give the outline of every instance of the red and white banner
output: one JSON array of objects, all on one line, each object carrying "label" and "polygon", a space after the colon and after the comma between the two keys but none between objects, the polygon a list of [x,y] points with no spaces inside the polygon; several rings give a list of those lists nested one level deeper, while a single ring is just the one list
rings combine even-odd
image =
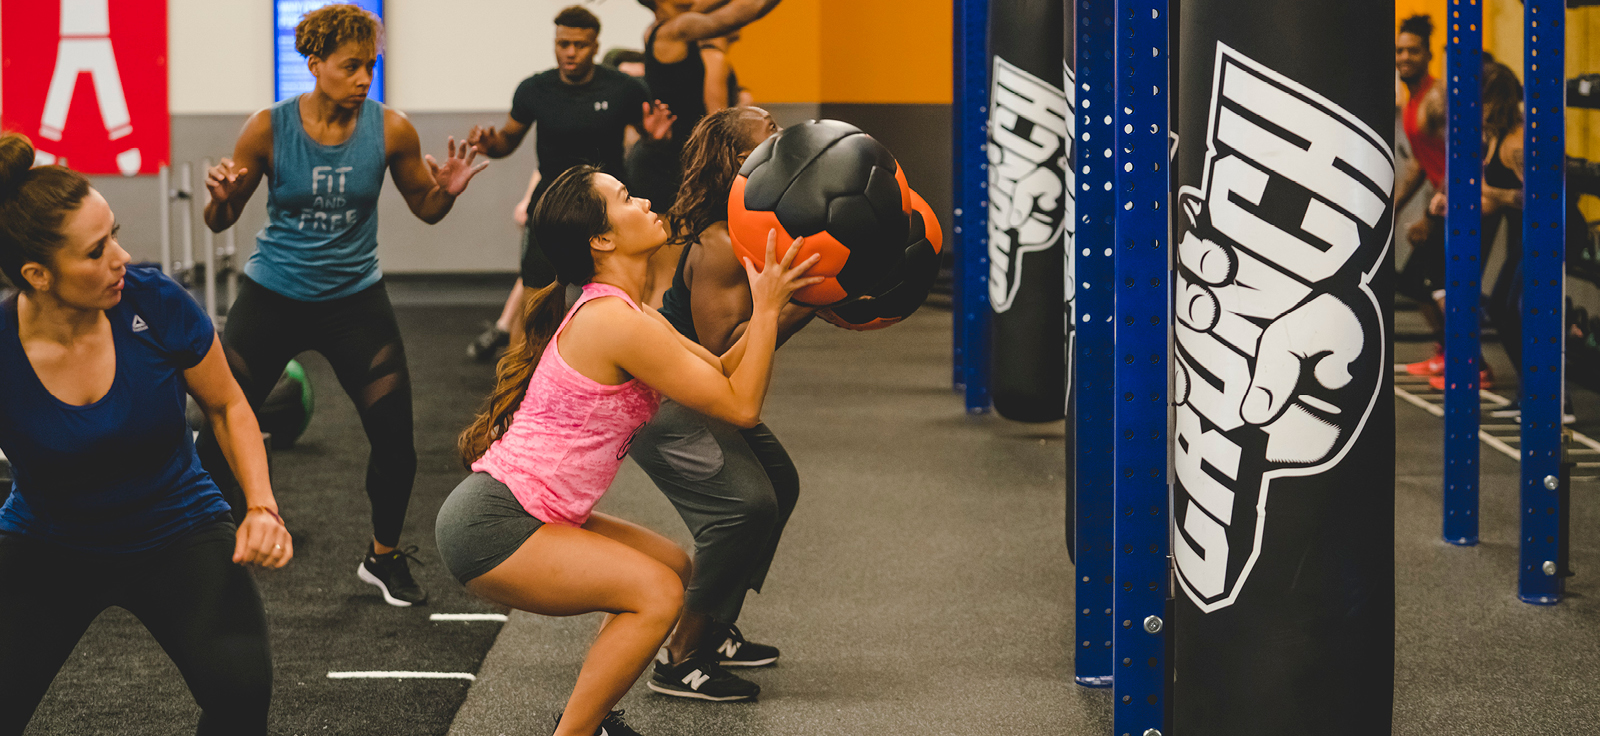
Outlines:
[{"label": "red and white banner", "polygon": [[86,174],[150,174],[170,158],[166,0],[0,0],[0,127],[29,135],[37,151],[38,164],[60,163]]}]

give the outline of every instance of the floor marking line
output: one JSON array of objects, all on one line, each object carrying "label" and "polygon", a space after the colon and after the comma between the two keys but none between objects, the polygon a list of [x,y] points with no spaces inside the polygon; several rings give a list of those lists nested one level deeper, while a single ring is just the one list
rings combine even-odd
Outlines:
[{"label": "floor marking line", "polygon": [[[1395,394],[1410,403],[1437,417],[1443,418],[1444,414],[1444,409],[1425,400],[1396,385],[1394,389]],[[1499,438],[1480,428],[1479,435],[1480,440],[1485,444],[1499,451],[1511,459],[1520,461],[1519,453]],[[1596,449],[1600,449],[1599,442]]]},{"label": "floor marking line", "polygon": [[328,672],[327,679],[459,679],[471,681],[475,681],[476,677],[473,673],[455,672],[421,672],[399,671],[371,671],[367,672]]},{"label": "floor marking line", "polygon": [[504,614],[488,613],[436,613],[430,615],[430,621],[485,621],[508,622],[508,616]]}]

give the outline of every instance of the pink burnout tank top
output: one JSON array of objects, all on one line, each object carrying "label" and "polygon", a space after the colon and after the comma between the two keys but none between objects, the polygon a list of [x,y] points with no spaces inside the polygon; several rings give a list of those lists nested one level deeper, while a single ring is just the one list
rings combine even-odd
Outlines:
[{"label": "pink burnout tank top", "polygon": [[637,311],[640,307],[618,287],[593,283],[583,286],[583,292],[549,342],[531,378],[525,396],[507,429],[471,467],[507,485],[527,512],[546,523],[580,526],[588,519],[592,509],[614,479],[636,433],[652,418],[660,405],[659,393],[635,379],[619,385],[601,384],[575,371],[560,355],[557,339],[578,309],[593,299],[610,296],[621,298]]}]

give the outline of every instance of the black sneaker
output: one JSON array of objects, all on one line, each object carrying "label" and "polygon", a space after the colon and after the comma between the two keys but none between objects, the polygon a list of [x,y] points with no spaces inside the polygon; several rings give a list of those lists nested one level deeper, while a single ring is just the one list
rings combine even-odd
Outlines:
[{"label": "black sneaker", "polygon": [[714,625],[701,645],[700,651],[712,653],[722,667],[757,667],[773,664],[780,655],[778,648],[768,645],[747,641],[737,626],[729,624],[725,626]]},{"label": "black sneaker", "polygon": [[470,342],[467,348],[467,354],[470,359],[486,362],[495,359],[498,354],[499,350],[509,345],[510,337],[509,331],[501,330],[494,322],[486,322],[484,331]]},{"label": "black sneaker", "polygon": [[[625,709],[617,709],[609,712],[593,736],[643,736],[627,725],[624,720]],[[559,712],[554,716],[555,728],[559,728],[560,723],[563,713]]]},{"label": "black sneaker", "polygon": [[385,601],[392,606],[406,607],[427,602],[428,596],[413,579],[407,562],[408,558],[422,564],[414,555],[419,547],[411,546],[404,549],[397,549],[382,555],[374,553],[370,548],[358,570],[359,579],[379,588]]},{"label": "black sneaker", "polygon": [[677,665],[671,665],[658,656],[652,676],[646,685],[653,691],[665,695],[719,702],[754,700],[761,690],[758,685],[729,673],[713,659],[696,655]]}]

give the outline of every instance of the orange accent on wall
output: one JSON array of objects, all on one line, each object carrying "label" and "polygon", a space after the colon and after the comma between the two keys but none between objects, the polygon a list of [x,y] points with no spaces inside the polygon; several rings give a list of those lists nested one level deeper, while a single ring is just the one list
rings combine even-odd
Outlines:
[{"label": "orange accent on wall", "polygon": [[764,18],[741,30],[741,40],[732,47],[729,56],[742,85],[749,88],[758,105],[770,103],[816,103],[822,100],[822,47],[821,38],[823,0],[784,0]]},{"label": "orange accent on wall", "polygon": [[919,0],[915,5],[901,0],[785,0],[765,18],[747,27],[730,55],[743,85],[750,88],[758,103],[950,103],[952,98],[952,7],[951,0]]}]

